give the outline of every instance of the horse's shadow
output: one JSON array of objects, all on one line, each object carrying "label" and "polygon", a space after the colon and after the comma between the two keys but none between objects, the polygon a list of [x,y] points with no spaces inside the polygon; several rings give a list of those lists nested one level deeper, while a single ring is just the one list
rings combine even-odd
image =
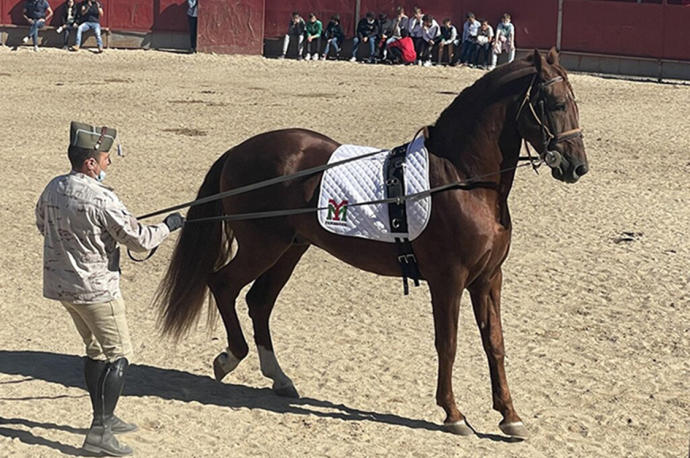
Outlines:
[{"label": "horse's shadow", "polygon": [[[123,396],[153,396],[165,399],[187,402],[195,401],[199,403],[224,407],[259,409],[279,413],[306,415],[350,421],[366,421],[433,431],[437,431],[441,428],[436,424],[423,420],[410,419],[393,414],[362,410],[324,400],[305,397],[295,399],[278,397],[269,388],[257,388],[227,383],[219,383],[210,377],[172,369],[133,364],[128,370]],[[13,384],[37,379],[70,387],[79,387],[85,389],[83,378],[83,360],[78,356],[36,351],[0,351],[0,373],[28,377],[21,380],[9,380],[0,384]],[[0,436],[16,437],[26,443],[52,445],[28,432],[0,427]],[[51,428],[51,424],[37,423],[20,419],[7,419],[0,417],[0,425],[11,423]],[[53,425],[54,429],[78,433],[86,432],[66,425]],[[504,436],[478,433],[479,437],[499,441],[510,440]],[[71,454],[76,451],[63,444],[57,443],[56,448],[64,453]],[[0,397],[0,401],[11,401],[20,399]],[[23,396],[20,400],[35,399]],[[45,399],[43,395],[34,398]]]}]

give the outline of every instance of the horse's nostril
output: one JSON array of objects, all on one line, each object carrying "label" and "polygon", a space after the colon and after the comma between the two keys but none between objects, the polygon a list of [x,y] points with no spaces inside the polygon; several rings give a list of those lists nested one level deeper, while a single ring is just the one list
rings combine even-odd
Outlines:
[{"label": "horse's nostril", "polygon": [[588,168],[586,164],[581,164],[575,169],[575,173],[576,173],[579,178],[587,173],[588,173]]}]

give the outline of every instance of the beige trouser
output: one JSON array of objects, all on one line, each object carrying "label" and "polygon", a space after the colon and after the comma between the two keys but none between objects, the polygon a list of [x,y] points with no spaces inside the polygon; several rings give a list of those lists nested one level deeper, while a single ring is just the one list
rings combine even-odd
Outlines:
[{"label": "beige trouser", "polygon": [[125,304],[121,297],[108,302],[95,304],[76,304],[69,302],[61,302],[70,314],[86,346],[86,353],[89,358],[96,360],[107,360],[111,362],[123,357],[131,359],[132,349],[125,313]]}]

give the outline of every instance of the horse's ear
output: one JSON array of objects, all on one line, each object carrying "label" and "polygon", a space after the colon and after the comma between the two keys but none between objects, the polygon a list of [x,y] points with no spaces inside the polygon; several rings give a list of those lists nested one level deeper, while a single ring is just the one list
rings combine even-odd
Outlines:
[{"label": "horse's ear", "polygon": [[534,51],[529,60],[533,62],[536,68],[538,74],[540,74],[542,71],[543,57],[542,57],[537,49],[534,49]]},{"label": "horse's ear", "polygon": [[547,56],[546,61],[551,65],[558,65],[559,63],[559,58],[558,53],[555,47],[552,47],[549,52]]}]

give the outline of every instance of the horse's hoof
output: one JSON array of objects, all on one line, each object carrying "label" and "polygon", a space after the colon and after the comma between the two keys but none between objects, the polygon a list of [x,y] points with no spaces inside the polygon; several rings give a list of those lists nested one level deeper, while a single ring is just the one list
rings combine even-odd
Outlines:
[{"label": "horse's hoof", "polygon": [[448,423],[444,423],[443,430],[450,433],[463,436],[467,436],[474,435],[474,431],[470,428],[465,419],[461,419],[463,420]]},{"label": "horse's hoof", "polygon": [[278,387],[274,386],[273,389],[276,395],[283,397],[298,399],[300,396],[294,385],[284,385],[286,386]]},{"label": "horse's hoof", "polygon": [[213,363],[214,375],[216,380],[220,382],[226,375],[236,368],[240,361],[236,358],[230,353],[226,352],[222,352],[214,359]]},{"label": "horse's hoof", "polygon": [[499,427],[503,433],[513,438],[522,440],[526,440],[529,436],[527,430],[522,422],[518,421],[519,422],[515,422],[503,423],[504,422],[499,423]]}]

